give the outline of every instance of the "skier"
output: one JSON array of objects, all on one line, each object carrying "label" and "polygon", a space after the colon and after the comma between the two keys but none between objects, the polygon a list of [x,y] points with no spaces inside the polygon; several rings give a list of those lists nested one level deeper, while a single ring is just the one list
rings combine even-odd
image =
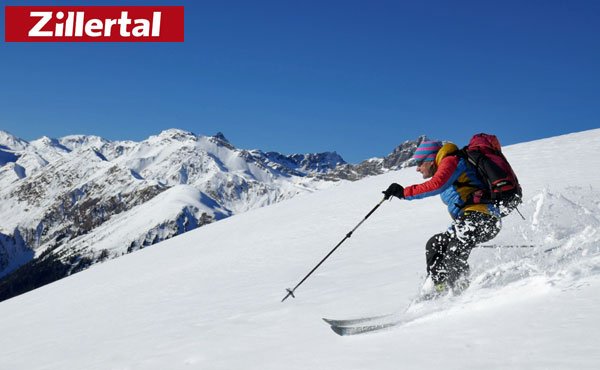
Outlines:
[{"label": "skier", "polygon": [[423,183],[404,187],[394,182],[384,192],[384,198],[388,199],[392,196],[408,200],[419,199],[439,194],[446,205],[453,221],[447,231],[431,236],[426,245],[426,260],[428,277],[423,287],[422,299],[431,299],[451,291],[455,294],[459,294],[469,286],[468,276],[469,272],[468,258],[471,251],[477,244],[489,241],[499,233],[501,226],[500,212],[495,205],[487,203],[476,203],[474,195],[480,190],[485,190],[485,186],[478,178],[475,171],[463,158],[452,154],[458,151],[458,147],[452,143],[443,144],[439,141],[424,141],[418,147],[413,157],[417,165],[417,170],[427,181]]}]

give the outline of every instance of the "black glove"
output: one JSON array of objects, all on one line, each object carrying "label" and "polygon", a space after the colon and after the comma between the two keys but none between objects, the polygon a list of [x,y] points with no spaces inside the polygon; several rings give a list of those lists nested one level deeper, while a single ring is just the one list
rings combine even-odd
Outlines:
[{"label": "black glove", "polygon": [[404,197],[404,188],[400,185],[396,183],[392,183],[388,188],[388,189],[382,192],[384,195],[386,200],[390,198],[391,196],[395,196],[401,199],[405,198]]}]

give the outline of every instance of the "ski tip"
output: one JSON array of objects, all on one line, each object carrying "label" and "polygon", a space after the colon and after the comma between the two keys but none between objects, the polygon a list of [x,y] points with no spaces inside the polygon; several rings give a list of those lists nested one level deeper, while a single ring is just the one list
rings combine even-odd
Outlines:
[{"label": "ski tip", "polygon": [[346,330],[346,328],[332,325],[331,327],[332,331],[333,331],[340,336],[344,336],[347,335]]},{"label": "ski tip", "polygon": [[324,318],[322,318],[323,321],[329,325],[332,330],[333,331],[337,334],[341,336],[343,336],[348,335],[347,330],[348,332],[348,328],[343,326],[338,322],[341,320],[336,320]]}]

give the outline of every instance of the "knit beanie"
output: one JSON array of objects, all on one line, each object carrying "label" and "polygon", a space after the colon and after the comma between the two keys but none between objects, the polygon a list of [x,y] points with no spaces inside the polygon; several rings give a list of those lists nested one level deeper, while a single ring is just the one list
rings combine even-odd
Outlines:
[{"label": "knit beanie", "polygon": [[423,141],[417,148],[413,156],[416,162],[419,163],[426,161],[434,161],[438,152],[443,145],[441,141]]}]

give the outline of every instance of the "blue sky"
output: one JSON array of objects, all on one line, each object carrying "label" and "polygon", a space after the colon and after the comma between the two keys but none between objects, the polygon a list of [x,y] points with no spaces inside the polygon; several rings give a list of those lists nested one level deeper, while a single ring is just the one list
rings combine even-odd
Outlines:
[{"label": "blue sky", "polygon": [[0,128],[30,141],[43,135],[58,137],[70,134],[95,134],[111,139],[141,140],[172,126],[208,136],[221,130],[236,147],[277,151],[284,153],[338,151],[349,163],[387,154],[398,144],[422,134],[464,145],[472,134],[483,131],[497,134],[504,145],[600,127],[600,1],[588,1],[269,1],[39,1],[7,1],[7,5],[153,5],[185,5],[185,43],[4,43],[0,43]]}]

